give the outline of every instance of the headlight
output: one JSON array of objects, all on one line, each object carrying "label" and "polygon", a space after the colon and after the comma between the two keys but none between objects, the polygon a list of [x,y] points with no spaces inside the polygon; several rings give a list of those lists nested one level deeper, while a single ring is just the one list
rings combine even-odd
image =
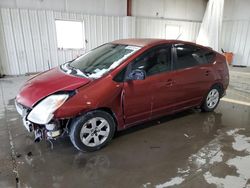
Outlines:
[{"label": "headlight", "polygon": [[54,94],[56,95],[52,95],[46,98],[36,105],[33,109],[29,114],[27,118],[30,121],[34,123],[41,124],[46,124],[52,119],[54,115],[53,113],[68,99],[69,95],[67,94]]}]

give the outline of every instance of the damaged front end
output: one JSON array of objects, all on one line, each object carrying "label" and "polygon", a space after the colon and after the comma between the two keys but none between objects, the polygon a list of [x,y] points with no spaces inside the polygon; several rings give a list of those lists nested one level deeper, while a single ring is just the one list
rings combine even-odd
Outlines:
[{"label": "damaged front end", "polygon": [[28,131],[34,133],[35,137],[34,141],[39,142],[44,139],[47,140],[52,140],[64,135],[64,134],[68,132],[68,126],[70,119],[58,119],[54,118],[54,113],[71,95],[72,97],[72,93],[61,93],[59,94],[54,94],[49,96],[42,100],[31,109],[17,102],[18,101],[15,102],[18,113],[22,116],[23,120],[23,124]]},{"label": "damaged front end", "polygon": [[[54,140],[62,136],[66,133],[68,132],[67,126],[70,120],[60,120],[52,122],[48,124],[43,125],[35,124],[27,120],[26,123],[27,124],[29,125],[27,130],[34,133],[35,139],[34,137],[34,142],[39,142],[44,139],[45,140]],[[26,126],[25,126],[26,128],[28,127]]]}]

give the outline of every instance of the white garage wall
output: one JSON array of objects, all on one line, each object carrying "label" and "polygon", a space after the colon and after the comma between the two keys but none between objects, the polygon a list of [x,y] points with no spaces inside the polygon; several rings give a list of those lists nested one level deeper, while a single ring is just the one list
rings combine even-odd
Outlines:
[{"label": "white garage wall", "polygon": [[[43,71],[58,65],[72,59],[81,54],[103,43],[122,38],[143,37],[165,38],[166,32],[166,25],[176,25],[180,26],[182,33],[180,39],[184,40],[195,41],[200,23],[188,21],[173,21],[176,20],[201,20],[203,16],[207,0],[159,0],[155,1],[147,0],[133,0],[133,8],[132,13],[136,16],[147,16],[145,17],[126,17],[126,0],[39,0],[0,0],[0,7],[5,7],[0,9],[0,61],[3,73],[9,75],[17,75],[26,73]],[[86,40],[86,49],[82,50],[58,50],[56,38],[55,19],[77,20],[75,21],[83,20],[85,24]],[[151,12],[147,10],[147,6],[151,8]],[[159,16],[154,16],[157,11]],[[157,19],[148,17],[157,17]],[[171,19],[172,21],[166,19]]]},{"label": "white garage wall", "polygon": [[232,20],[230,21],[224,21],[223,24],[222,32],[221,45],[224,50],[228,52],[233,52],[234,54],[233,65],[250,66],[250,21],[246,20]]},{"label": "white garage wall", "polygon": [[180,26],[180,30],[181,36],[180,34],[179,40],[184,40],[188,41],[195,42],[196,39],[198,34],[201,23],[200,22],[182,21],[178,21],[162,19],[144,18],[137,17],[136,20],[136,37],[141,38],[165,38],[166,34],[166,27],[167,25]]},{"label": "white garage wall", "polygon": [[1,13],[0,16],[0,75],[3,74],[4,74],[3,67],[2,65],[4,64],[2,63],[7,61],[6,56],[6,48],[4,44],[5,44],[4,38],[3,35],[4,31],[3,33],[3,26],[1,17]]},{"label": "white garage wall", "polygon": [[[180,26],[182,35],[179,39],[195,42],[199,29],[206,5],[207,0],[159,0],[155,1],[147,0],[133,0],[133,8],[132,13],[137,17],[125,17],[126,11],[126,0],[54,0],[0,0],[0,7],[15,7],[13,8],[0,8],[0,73],[11,75],[17,75],[26,73],[43,71],[72,59],[81,54],[99,45],[116,39],[136,37],[143,38],[147,37],[156,38],[165,38],[166,34],[166,25],[175,26]],[[250,13],[249,15],[250,4],[250,0],[225,0],[223,28],[221,41],[222,47],[225,51],[232,51],[235,55],[233,64],[238,65],[250,66]],[[86,49],[82,50],[58,50],[57,46],[54,19],[78,20],[84,20],[87,40]],[[97,15],[116,15],[118,16],[95,16]],[[70,12],[86,12],[84,13],[68,13]],[[31,9],[18,9],[21,7]],[[48,9],[59,10],[57,11],[52,11]],[[87,13],[96,15],[85,15]]]},{"label": "white garage wall", "polygon": [[250,1],[248,0],[225,0],[224,11],[224,19],[227,20],[250,20],[250,16],[249,12],[250,6]]},{"label": "white garage wall", "polygon": [[[200,24],[199,22],[177,21],[161,19],[155,19],[145,18],[104,16],[86,15],[78,13],[73,13],[57,12],[45,10],[35,10],[19,9],[1,8],[0,11],[1,20],[0,25],[0,41],[2,40],[0,48],[5,50],[0,50],[3,70],[3,73],[9,75],[17,75],[48,70],[48,69],[59,65],[76,57],[81,54],[102,44],[110,41],[123,38],[144,37],[165,38],[166,32],[165,34],[166,25],[179,25],[182,31],[181,40],[195,41]],[[77,20],[83,20],[85,24],[85,32],[87,41],[85,50],[61,50],[57,49],[56,31],[54,19]]]},{"label": "white garage wall", "polygon": [[[57,12],[40,10],[13,9],[5,8],[1,8],[0,15],[1,15],[0,30],[2,43],[0,43],[0,49],[4,49],[7,51],[0,50],[2,63],[3,73],[10,75],[17,75],[26,73],[43,71],[56,66],[67,61],[71,60],[81,54],[101,44],[114,40],[122,38],[128,38],[135,37],[135,17],[119,17],[87,15],[74,13]],[[58,50],[57,45],[56,36],[55,19],[76,20],[83,20],[85,25],[86,38],[87,42],[85,50]]]},{"label": "white garage wall", "polygon": [[249,14],[250,6],[250,1],[248,0],[225,0],[224,15],[224,19],[222,32],[221,45],[224,50],[229,52],[233,52],[234,54],[233,64],[235,65],[250,66],[250,12]]},{"label": "white garage wall", "polygon": [[48,10],[58,11],[69,12],[78,12],[86,14],[103,15],[124,16],[126,15],[126,4],[127,0],[0,0],[0,7],[9,8],[35,9]]},{"label": "white garage wall", "polygon": [[157,18],[161,18],[178,20],[182,20],[201,21],[202,19],[206,8],[207,0],[132,0],[132,15],[135,16],[146,17]]}]

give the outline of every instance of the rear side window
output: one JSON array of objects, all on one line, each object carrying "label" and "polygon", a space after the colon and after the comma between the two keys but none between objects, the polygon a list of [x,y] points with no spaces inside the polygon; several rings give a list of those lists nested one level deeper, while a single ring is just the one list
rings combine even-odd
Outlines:
[{"label": "rear side window", "polygon": [[168,46],[161,46],[150,50],[137,58],[136,58],[132,64],[132,70],[139,69],[141,69],[145,71],[147,76],[150,76],[164,72],[172,71],[171,70],[171,48]]},{"label": "rear side window", "polygon": [[215,60],[216,54],[212,51],[206,51],[205,56],[205,57],[207,61],[207,63],[213,63]]},{"label": "rear side window", "polygon": [[187,68],[202,64],[204,64],[208,63],[208,61],[209,55],[207,58],[205,54],[208,54],[208,51],[206,50],[195,46],[183,44],[178,44],[176,45],[175,46],[176,55],[175,57],[174,68],[175,70]]}]

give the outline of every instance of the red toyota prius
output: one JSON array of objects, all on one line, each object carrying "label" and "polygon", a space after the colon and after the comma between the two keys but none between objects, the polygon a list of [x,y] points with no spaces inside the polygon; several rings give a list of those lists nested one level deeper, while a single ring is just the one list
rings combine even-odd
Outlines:
[{"label": "red toyota prius", "polygon": [[213,111],[217,106],[220,100],[224,95],[229,83],[229,73],[226,61],[224,56],[208,48],[188,42],[174,40],[148,39],[123,39],[102,45],[79,57],[58,67],[39,74],[27,81],[16,98],[16,108],[23,118],[24,125],[29,132],[34,132],[36,141],[43,139],[55,139],[63,135],[68,134],[74,146],[80,151],[95,151],[106,145],[112,138],[115,132],[152,119],[189,108],[198,107],[207,112]]}]

